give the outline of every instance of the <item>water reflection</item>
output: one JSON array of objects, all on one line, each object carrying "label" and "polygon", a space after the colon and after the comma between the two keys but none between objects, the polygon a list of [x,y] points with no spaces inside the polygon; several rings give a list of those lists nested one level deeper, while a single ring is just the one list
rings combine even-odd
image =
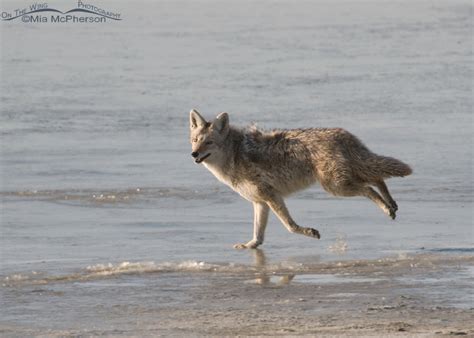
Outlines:
[{"label": "water reflection", "polygon": [[250,251],[253,256],[254,264],[257,271],[255,280],[253,281],[257,284],[267,286],[279,286],[288,285],[292,281],[296,274],[290,274],[280,275],[276,276],[272,270],[268,268],[267,261],[267,257],[262,249],[255,249]]}]

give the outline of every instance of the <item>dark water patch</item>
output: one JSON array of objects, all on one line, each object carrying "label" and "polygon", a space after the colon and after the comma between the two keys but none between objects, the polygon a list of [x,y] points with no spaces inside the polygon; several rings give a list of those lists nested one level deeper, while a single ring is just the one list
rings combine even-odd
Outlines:
[{"label": "dark water patch", "polygon": [[434,248],[436,249],[432,249],[426,250],[430,252],[449,253],[474,253],[474,248]]}]

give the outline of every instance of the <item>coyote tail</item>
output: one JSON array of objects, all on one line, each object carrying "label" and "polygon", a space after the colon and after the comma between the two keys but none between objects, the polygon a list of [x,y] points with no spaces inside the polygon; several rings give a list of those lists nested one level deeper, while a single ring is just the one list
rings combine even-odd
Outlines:
[{"label": "coyote tail", "polygon": [[368,159],[366,163],[369,169],[369,172],[376,174],[379,178],[402,177],[410,175],[412,171],[411,167],[401,161],[391,157],[382,156],[378,155],[375,155]]}]

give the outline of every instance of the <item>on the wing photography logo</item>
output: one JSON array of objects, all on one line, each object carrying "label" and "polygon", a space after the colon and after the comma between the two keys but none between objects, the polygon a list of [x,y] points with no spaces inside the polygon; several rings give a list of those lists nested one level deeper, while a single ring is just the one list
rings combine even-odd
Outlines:
[{"label": "on the wing photography logo", "polygon": [[3,21],[20,21],[26,23],[104,23],[110,20],[118,21],[122,20],[120,13],[78,0],[77,2],[77,6],[68,10],[64,11],[49,6],[48,3],[33,3],[26,7],[17,8],[10,11],[6,11],[2,10],[0,14],[0,19]]}]

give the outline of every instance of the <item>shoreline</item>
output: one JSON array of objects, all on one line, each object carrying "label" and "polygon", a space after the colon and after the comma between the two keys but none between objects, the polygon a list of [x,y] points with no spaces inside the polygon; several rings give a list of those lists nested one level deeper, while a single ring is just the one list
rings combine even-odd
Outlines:
[{"label": "shoreline", "polygon": [[[14,324],[4,320],[0,324],[0,335],[5,336],[31,335],[52,336],[102,335],[113,336],[359,336],[389,337],[394,336],[424,337],[458,335],[474,335],[474,308],[472,302],[472,278],[474,255],[454,256],[450,254],[416,255],[393,259],[385,259],[327,264],[294,266],[267,264],[263,253],[256,250],[254,265],[229,269],[206,268],[202,270],[179,269],[164,271],[144,270],[115,271],[113,266],[104,266],[103,270],[95,268],[99,274],[89,278],[53,280],[43,284],[25,282],[3,287],[5,293],[19,291],[26,296],[43,294],[46,299],[63,298],[70,293],[80,291],[74,297],[89,297],[90,287],[109,293],[114,300],[108,304],[97,304],[93,297],[77,309],[64,298],[62,305],[67,310],[80,316],[89,315],[80,312],[86,309],[92,312],[95,319],[89,326],[83,318],[80,325],[54,322],[47,328],[38,325]],[[459,297],[460,292],[471,298],[456,306],[453,296]]]}]

